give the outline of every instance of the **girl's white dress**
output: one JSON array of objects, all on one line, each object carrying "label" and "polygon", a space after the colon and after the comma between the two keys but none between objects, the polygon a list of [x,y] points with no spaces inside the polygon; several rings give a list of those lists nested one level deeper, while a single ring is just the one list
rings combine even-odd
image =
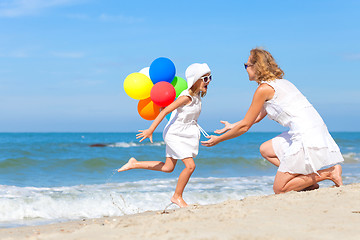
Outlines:
[{"label": "girl's white dress", "polygon": [[280,165],[278,171],[285,172],[303,174],[308,174],[316,172],[320,169],[325,166],[336,164],[344,161],[339,148],[329,133],[327,128],[323,120],[315,109],[296,87],[291,83],[284,79],[276,79],[275,81],[263,82],[271,86],[275,91],[274,97],[265,103],[264,107],[270,119],[274,120],[284,126],[291,129],[272,139],[272,142],[275,153],[280,161]]},{"label": "girl's white dress", "polygon": [[198,127],[197,120],[200,114],[201,110],[201,99],[199,95],[193,96],[190,95],[188,90],[184,90],[179,96],[189,96],[192,100],[190,104],[179,107],[174,111],[172,113],[170,119],[168,123],[165,127],[163,133],[163,138],[166,144],[166,157],[171,157],[174,159],[182,159],[191,157],[193,158],[197,156],[198,152],[200,136],[200,131]]}]

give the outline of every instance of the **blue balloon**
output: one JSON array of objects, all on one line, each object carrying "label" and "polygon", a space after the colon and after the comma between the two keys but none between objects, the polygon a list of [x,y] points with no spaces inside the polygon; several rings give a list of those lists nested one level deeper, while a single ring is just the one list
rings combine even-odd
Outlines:
[{"label": "blue balloon", "polygon": [[166,118],[169,122],[171,115],[171,113],[170,113],[166,115]]},{"label": "blue balloon", "polygon": [[149,71],[150,77],[151,81],[152,79],[153,84],[156,84],[158,82],[165,81],[171,83],[175,76],[176,72],[175,66],[173,62],[169,59],[164,57],[161,57],[156,59],[151,63]]}]

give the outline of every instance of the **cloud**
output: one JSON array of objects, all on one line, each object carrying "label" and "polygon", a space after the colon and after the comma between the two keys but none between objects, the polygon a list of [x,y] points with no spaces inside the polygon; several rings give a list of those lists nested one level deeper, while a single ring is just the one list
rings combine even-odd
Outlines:
[{"label": "cloud", "polygon": [[15,51],[11,53],[10,52],[10,57],[17,58],[25,58],[29,57],[29,55],[27,51],[20,50],[16,50],[18,51]]},{"label": "cloud", "polygon": [[360,59],[360,53],[354,53],[350,54],[346,54],[343,56],[345,60],[352,61],[359,61]]},{"label": "cloud", "polygon": [[84,86],[88,87],[89,86],[94,86],[101,85],[105,82],[102,80],[98,80],[82,79],[77,79],[75,80],[74,80],[72,84],[76,84],[76,86],[80,87]]},{"label": "cloud", "polygon": [[80,52],[51,52],[52,55],[56,57],[63,58],[82,58],[86,55],[84,53]]},{"label": "cloud", "polygon": [[91,19],[88,15],[84,14],[70,14],[66,15],[68,18],[80,20],[87,20]]},{"label": "cloud", "polygon": [[79,2],[79,0],[3,0],[0,4],[0,17],[10,17],[8,18],[35,15],[46,9],[73,4]]},{"label": "cloud", "polygon": [[131,16],[117,15],[101,14],[99,17],[100,20],[103,21],[109,22],[110,21],[114,22],[113,21],[125,23],[130,23],[128,24],[143,22],[144,20],[145,19],[133,17]]},{"label": "cloud", "polygon": [[65,16],[71,19],[84,20],[88,20],[92,21],[94,20],[98,21],[99,20],[103,22],[115,22],[128,24],[132,24],[141,22],[145,22],[143,18],[131,17],[133,16],[116,15],[102,14],[98,16],[93,16],[81,13],[77,13],[73,14],[68,14]]},{"label": "cloud", "polygon": [[29,51],[30,50],[19,49],[18,50],[8,51],[9,52],[0,51],[0,57],[7,58],[28,58],[30,56]]}]

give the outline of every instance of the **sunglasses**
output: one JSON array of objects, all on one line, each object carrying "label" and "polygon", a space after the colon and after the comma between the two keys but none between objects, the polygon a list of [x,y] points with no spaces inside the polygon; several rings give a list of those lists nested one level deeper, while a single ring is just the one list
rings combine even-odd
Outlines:
[{"label": "sunglasses", "polygon": [[255,64],[252,64],[244,63],[244,66],[246,70],[249,66],[253,66]]},{"label": "sunglasses", "polygon": [[210,76],[206,76],[199,78],[205,83],[209,83],[212,79],[212,75],[208,75]]}]

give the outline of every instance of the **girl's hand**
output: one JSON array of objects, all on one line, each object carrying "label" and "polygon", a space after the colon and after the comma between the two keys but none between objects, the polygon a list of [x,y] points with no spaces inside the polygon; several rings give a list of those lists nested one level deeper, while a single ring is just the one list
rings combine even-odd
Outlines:
[{"label": "girl's hand", "polygon": [[231,129],[232,129],[234,124],[232,124],[226,121],[219,121],[224,124],[225,124],[224,128],[222,129],[215,130],[214,133],[219,134],[225,133],[226,132]]},{"label": "girl's hand", "polygon": [[216,136],[212,135],[208,137],[206,137],[210,139],[206,141],[201,141],[201,143],[203,146],[210,147],[215,145],[219,143],[220,142],[219,140],[219,136]]},{"label": "girl's hand", "polygon": [[151,143],[153,143],[152,136],[153,132],[151,130],[147,129],[145,130],[139,130],[139,132],[141,132],[136,135],[136,139],[142,138],[141,139],[139,142],[141,142],[147,138],[149,138]]}]

